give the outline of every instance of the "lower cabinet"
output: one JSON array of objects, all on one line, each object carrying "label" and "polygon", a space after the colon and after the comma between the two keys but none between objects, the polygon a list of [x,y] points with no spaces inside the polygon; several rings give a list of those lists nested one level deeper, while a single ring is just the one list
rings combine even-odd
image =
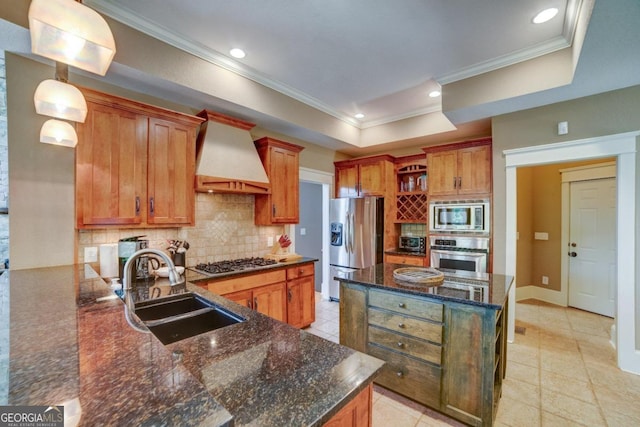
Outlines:
[{"label": "lower cabinet", "polygon": [[314,264],[308,264],[300,266],[292,267],[287,269],[287,318],[290,325],[300,328],[306,327],[315,321],[315,285]]},{"label": "lower cabinet", "polygon": [[401,255],[385,254],[384,259],[384,263],[401,264],[424,267],[422,266],[430,266],[425,255],[419,256],[407,256]]},{"label": "lower cabinet", "polygon": [[257,287],[250,290],[235,292],[227,294],[223,294],[224,297],[246,306],[261,313],[281,321],[287,322],[287,305],[285,287],[285,283],[276,283],[274,284]]},{"label": "lower cabinet", "polygon": [[476,306],[369,288],[365,286],[342,282],[341,286],[340,303],[340,343],[378,358],[387,362],[374,382],[468,424],[476,426],[489,426],[493,423],[505,373],[506,353],[505,327],[506,309],[498,310],[488,307]]},{"label": "lower cabinet", "polygon": [[368,386],[363,390],[350,402],[335,415],[323,426],[327,427],[357,427],[372,426],[372,383]]},{"label": "lower cabinet", "polygon": [[314,262],[278,269],[274,269],[246,275],[224,279],[211,280],[198,283],[201,287],[268,316],[300,328],[308,326],[315,321],[315,284]]}]

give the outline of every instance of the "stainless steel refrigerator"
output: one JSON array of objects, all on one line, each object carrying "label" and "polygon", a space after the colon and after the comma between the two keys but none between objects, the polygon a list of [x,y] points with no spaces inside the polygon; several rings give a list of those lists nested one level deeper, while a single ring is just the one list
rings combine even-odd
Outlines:
[{"label": "stainless steel refrigerator", "polygon": [[339,282],[333,278],[344,273],[372,266],[382,262],[383,252],[384,206],[384,199],[372,197],[364,198],[344,198],[330,199],[330,280],[329,293],[330,299],[335,301],[339,300]]}]

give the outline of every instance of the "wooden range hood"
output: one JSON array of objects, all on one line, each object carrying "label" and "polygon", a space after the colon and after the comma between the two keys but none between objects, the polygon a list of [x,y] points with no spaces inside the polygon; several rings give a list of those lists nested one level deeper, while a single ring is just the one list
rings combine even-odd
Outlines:
[{"label": "wooden range hood", "polygon": [[199,192],[216,192],[250,194],[269,194],[271,187],[268,178],[249,131],[255,124],[214,112],[203,110],[197,116],[207,119],[202,125],[198,135],[196,148],[197,152],[196,178],[195,189]]}]

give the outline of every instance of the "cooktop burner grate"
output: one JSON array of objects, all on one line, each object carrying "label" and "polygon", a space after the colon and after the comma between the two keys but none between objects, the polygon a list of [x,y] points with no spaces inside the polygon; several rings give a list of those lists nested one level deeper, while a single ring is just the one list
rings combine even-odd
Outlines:
[{"label": "cooktop burner grate", "polygon": [[231,260],[225,260],[216,262],[196,264],[195,269],[199,271],[211,274],[217,274],[229,272],[247,270],[272,265],[277,263],[276,260],[257,257],[253,257],[249,258],[243,258]]}]

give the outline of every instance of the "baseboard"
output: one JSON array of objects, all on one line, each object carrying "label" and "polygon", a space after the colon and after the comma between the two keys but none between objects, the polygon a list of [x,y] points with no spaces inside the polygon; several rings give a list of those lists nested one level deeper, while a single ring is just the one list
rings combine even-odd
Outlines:
[{"label": "baseboard", "polygon": [[534,286],[516,287],[516,301],[519,301],[527,299],[535,299],[565,307],[567,306],[566,296],[561,292]]}]

